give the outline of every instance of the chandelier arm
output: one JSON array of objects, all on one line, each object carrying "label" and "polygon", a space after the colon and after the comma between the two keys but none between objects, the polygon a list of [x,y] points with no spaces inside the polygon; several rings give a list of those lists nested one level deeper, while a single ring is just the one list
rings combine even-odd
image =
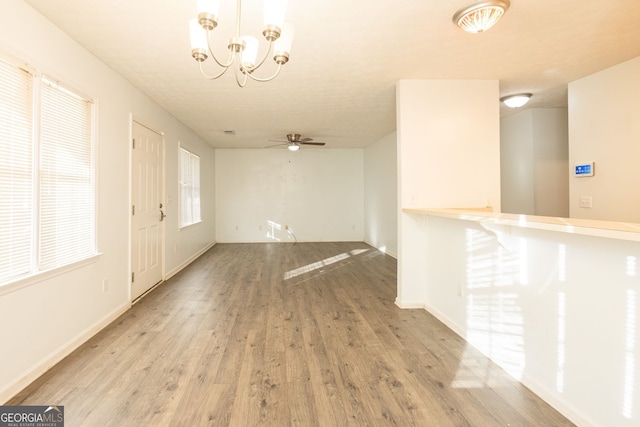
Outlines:
[{"label": "chandelier arm", "polygon": [[209,52],[214,60],[220,67],[227,68],[232,65],[234,58],[234,54],[233,50],[230,49],[230,55],[228,60],[226,64],[221,63],[217,58],[214,53],[214,51],[211,46],[210,39],[211,30],[206,30],[207,36],[207,45]]},{"label": "chandelier arm", "polygon": [[[249,73],[245,71],[239,66],[238,67],[234,67],[234,71],[236,82],[240,88],[244,88],[245,87],[248,80]],[[238,73],[242,73],[244,78],[241,80]]]},{"label": "chandelier arm", "polygon": [[255,81],[262,82],[266,82],[271,80],[278,76],[280,72],[282,65],[283,64],[278,64],[275,73],[271,76],[267,78],[260,78],[256,77],[249,73],[245,74],[250,78]]},{"label": "chandelier arm", "polygon": [[224,67],[220,73],[216,75],[210,75],[206,73],[203,69],[203,62],[205,61],[200,61],[199,64],[199,68],[201,73],[206,79],[213,80],[217,79],[224,75],[229,68],[230,67]]}]

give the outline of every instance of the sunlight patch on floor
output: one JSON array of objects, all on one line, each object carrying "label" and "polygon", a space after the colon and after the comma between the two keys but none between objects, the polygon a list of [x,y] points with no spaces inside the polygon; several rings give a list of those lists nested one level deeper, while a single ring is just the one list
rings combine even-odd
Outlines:
[{"label": "sunlight patch on floor", "polygon": [[288,280],[296,277],[306,273],[321,269],[327,266],[343,260],[347,259],[351,256],[347,253],[343,253],[338,255],[310,264],[288,271],[284,275],[284,280]]},{"label": "sunlight patch on floor", "polygon": [[288,271],[284,275],[284,280],[288,280],[310,272],[322,270],[323,268],[347,259],[351,257],[355,257],[371,250],[364,248],[362,249],[356,249],[331,257]]}]

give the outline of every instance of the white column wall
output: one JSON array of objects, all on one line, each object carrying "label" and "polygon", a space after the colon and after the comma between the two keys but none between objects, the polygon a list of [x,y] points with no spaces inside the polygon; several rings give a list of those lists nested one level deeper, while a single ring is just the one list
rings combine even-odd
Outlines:
[{"label": "white column wall", "polygon": [[[397,83],[396,101],[397,105],[399,180],[399,208],[439,208],[474,208],[492,206],[495,211],[500,211],[500,159],[499,114],[499,90],[497,81],[479,80],[403,80]],[[423,218],[399,211],[399,243],[398,292],[396,303],[402,307],[424,307],[427,263]]]}]

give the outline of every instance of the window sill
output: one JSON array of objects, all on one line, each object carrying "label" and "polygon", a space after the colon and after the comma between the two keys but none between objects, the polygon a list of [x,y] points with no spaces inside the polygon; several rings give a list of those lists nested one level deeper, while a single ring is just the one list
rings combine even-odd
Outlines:
[{"label": "window sill", "polygon": [[193,227],[202,223],[201,219],[200,221],[199,221],[186,225],[180,227],[180,231],[182,231]]},{"label": "window sill", "polygon": [[77,269],[96,262],[102,253],[97,253],[85,259],[64,266],[30,275],[0,284],[0,296],[17,291],[41,282]]}]

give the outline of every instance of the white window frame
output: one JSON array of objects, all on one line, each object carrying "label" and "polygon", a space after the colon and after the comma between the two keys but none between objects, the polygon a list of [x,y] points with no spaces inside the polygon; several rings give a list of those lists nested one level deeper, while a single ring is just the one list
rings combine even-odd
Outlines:
[{"label": "white window frame", "polygon": [[[96,154],[96,105],[92,99],[44,74],[28,66],[13,58],[0,54],[0,61],[5,65],[15,67],[17,71],[28,73],[31,77],[31,93],[32,123],[29,143],[31,148],[31,182],[32,202],[30,207],[31,217],[31,236],[27,244],[30,258],[29,268],[19,273],[4,271],[5,277],[0,276],[0,295],[77,268],[93,261],[98,255],[97,246],[96,183],[97,179]],[[79,232],[83,246],[59,244],[64,241],[66,231],[53,233],[62,238],[56,238],[54,246],[57,250],[62,247],[70,252],[60,256],[49,257],[47,267],[43,258],[41,223],[43,216],[41,201],[46,191],[41,187],[43,175],[41,174],[43,157],[58,159],[68,156],[71,152],[71,163],[49,162],[49,165],[59,165],[54,169],[48,168],[49,186],[49,194],[55,195],[53,205],[58,205],[55,194],[70,195],[68,202],[81,201],[80,215],[66,222],[72,225],[68,235]],[[53,97],[46,98],[56,103],[52,111],[58,112],[59,103],[70,101],[86,119],[82,122],[72,122],[72,128],[77,126],[85,135],[78,140],[81,144],[88,139],[89,146],[75,145],[71,141],[71,136],[57,140],[60,134],[51,131],[48,147],[53,147],[52,156],[46,157],[42,156],[43,143],[43,89],[44,85]],[[67,207],[66,212],[57,208],[49,212],[59,212],[54,216],[63,220],[59,224],[63,225],[71,210]],[[77,174],[67,172],[73,169],[70,165],[82,165],[83,173]],[[80,217],[82,228],[73,228],[73,223]],[[65,116],[50,122],[56,126],[64,121]],[[66,191],[69,187],[82,189],[81,193]],[[21,242],[10,242],[10,249]],[[76,132],[67,130],[68,135],[76,136]],[[59,187],[65,181],[67,188]],[[10,194],[13,190],[13,185],[9,184]],[[81,100],[81,103],[73,104],[74,100]],[[81,146],[80,152],[74,151]],[[66,206],[64,202],[58,206]],[[6,212],[14,212],[11,208]]]},{"label": "white window frame", "polygon": [[179,228],[182,229],[201,222],[200,165],[200,157],[179,143],[178,151],[179,197]]}]

